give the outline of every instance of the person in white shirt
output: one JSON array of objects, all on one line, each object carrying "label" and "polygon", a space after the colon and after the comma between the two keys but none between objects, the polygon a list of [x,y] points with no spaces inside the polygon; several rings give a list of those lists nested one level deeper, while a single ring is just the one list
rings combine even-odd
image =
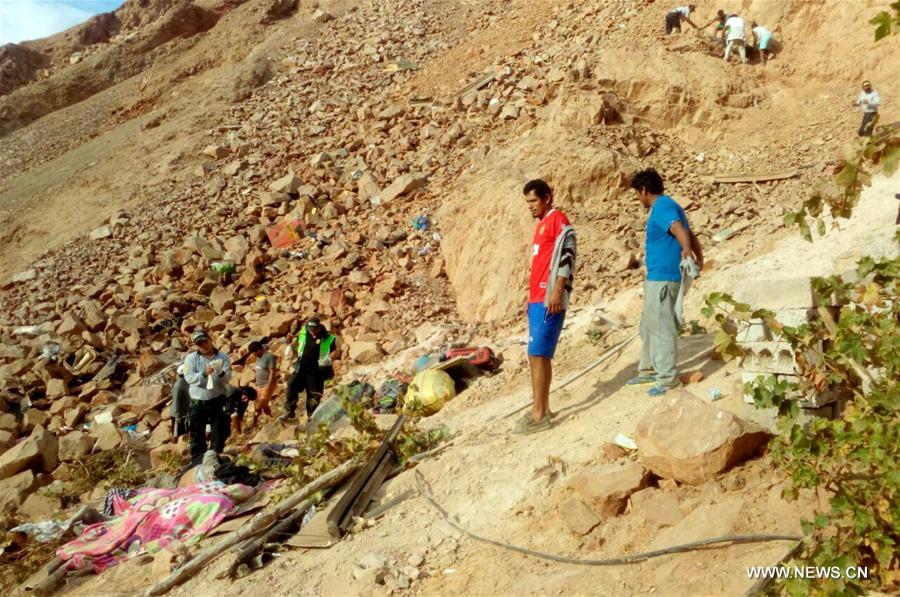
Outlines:
[{"label": "person in white shirt", "polygon": [[[189,385],[190,404],[188,416],[191,462],[196,465],[200,463],[207,449],[211,449],[218,453],[222,452],[229,433],[229,416],[226,411],[227,384],[231,378],[231,366],[229,357],[215,347],[208,333],[201,329],[192,333],[192,340],[197,349],[186,356],[183,366],[184,378]],[[207,448],[206,426],[210,425],[210,444]]]},{"label": "person in white shirt", "polygon": [[745,23],[743,18],[733,13],[725,22],[726,34],[726,46],[724,56],[726,62],[729,60],[732,48],[736,46],[741,57],[742,63],[747,64],[745,36]]},{"label": "person in white shirt", "polygon": [[755,21],[751,24],[754,41],[754,44],[760,52],[762,58],[763,66],[765,66],[771,53],[769,48],[772,37],[772,32],[765,27],[758,25]]},{"label": "person in white shirt", "polygon": [[880,97],[877,91],[873,89],[870,81],[867,80],[862,83],[862,90],[854,104],[862,107],[863,113],[863,117],[862,122],[858,131],[858,136],[871,136],[873,131],[875,121],[880,103]]},{"label": "person in white shirt", "polygon": [[687,22],[696,29],[697,25],[690,20],[690,14],[696,10],[696,6],[693,4],[676,8],[669,12],[666,16],[665,22],[666,26],[666,34],[669,35],[674,29],[681,33],[681,21],[683,20]]}]

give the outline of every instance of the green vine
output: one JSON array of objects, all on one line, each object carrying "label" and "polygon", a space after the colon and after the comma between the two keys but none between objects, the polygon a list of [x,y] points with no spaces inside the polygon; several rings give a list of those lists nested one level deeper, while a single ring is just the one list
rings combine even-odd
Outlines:
[{"label": "green vine", "polygon": [[[797,328],[781,325],[771,311],[753,309],[720,292],[707,296],[704,314],[717,322],[716,347],[724,358],[742,358],[745,352],[736,339],[738,329],[752,320],[763,323],[779,338],[790,343],[795,356],[797,382],[762,375],[744,387],[759,408],[777,408],[784,434],[770,442],[771,458],[790,475],[794,496],[803,488],[823,489],[829,497],[829,510],[802,522],[805,538],[793,564],[831,568],[863,567],[869,571],[869,578],[792,578],[779,580],[771,592],[790,595],[835,594],[856,595],[874,589],[889,592],[900,589],[900,441],[900,303],[897,299],[900,282],[900,257],[877,262],[869,256],[859,261],[854,279],[846,280],[840,276],[812,279],[812,290],[817,304],[840,307],[818,307],[815,317]],[[798,424],[798,399],[830,392],[844,405],[841,419],[816,419],[805,425]]]}]

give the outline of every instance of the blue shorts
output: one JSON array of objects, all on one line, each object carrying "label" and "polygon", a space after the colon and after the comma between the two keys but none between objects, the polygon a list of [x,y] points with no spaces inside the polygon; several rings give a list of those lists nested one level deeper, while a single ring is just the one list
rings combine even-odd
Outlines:
[{"label": "blue shorts", "polygon": [[554,314],[547,313],[547,309],[543,303],[529,303],[528,308],[529,332],[528,355],[553,359],[565,318],[565,311]]},{"label": "blue shorts", "polygon": [[762,50],[768,49],[768,47],[772,38],[771,34],[760,35],[759,45],[759,49]]}]

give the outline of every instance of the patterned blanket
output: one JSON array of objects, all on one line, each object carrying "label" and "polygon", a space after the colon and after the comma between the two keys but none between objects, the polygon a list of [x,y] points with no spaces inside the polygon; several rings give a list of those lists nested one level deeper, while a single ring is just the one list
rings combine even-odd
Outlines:
[{"label": "patterned blanket", "polygon": [[143,489],[128,500],[114,499],[115,519],[87,526],[80,537],[61,547],[56,554],[65,562],[66,570],[77,570],[89,568],[98,573],[135,556],[160,552],[174,542],[186,545],[196,543],[209,531],[214,528],[239,504],[254,494],[254,489],[243,484],[225,485],[220,482],[209,482],[176,489]]}]

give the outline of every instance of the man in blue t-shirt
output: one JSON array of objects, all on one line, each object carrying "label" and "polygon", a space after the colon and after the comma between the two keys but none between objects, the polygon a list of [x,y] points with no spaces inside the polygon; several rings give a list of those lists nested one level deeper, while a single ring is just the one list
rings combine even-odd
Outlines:
[{"label": "man in blue t-shirt", "polygon": [[653,384],[647,393],[651,396],[658,396],[679,385],[676,363],[676,350],[678,327],[675,314],[675,307],[682,281],[680,265],[683,258],[694,257],[699,268],[703,267],[702,249],[697,238],[691,230],[683,208],[670,197],[665,194],[662,178],[655,170],[649,169],[636,174],[631,183],[642,205],[650,211],[646,227],[645,254],[647,273],[644,289],[645,301],[640,327],[642,347],[638,376],[628,381],[628,385]]}]

